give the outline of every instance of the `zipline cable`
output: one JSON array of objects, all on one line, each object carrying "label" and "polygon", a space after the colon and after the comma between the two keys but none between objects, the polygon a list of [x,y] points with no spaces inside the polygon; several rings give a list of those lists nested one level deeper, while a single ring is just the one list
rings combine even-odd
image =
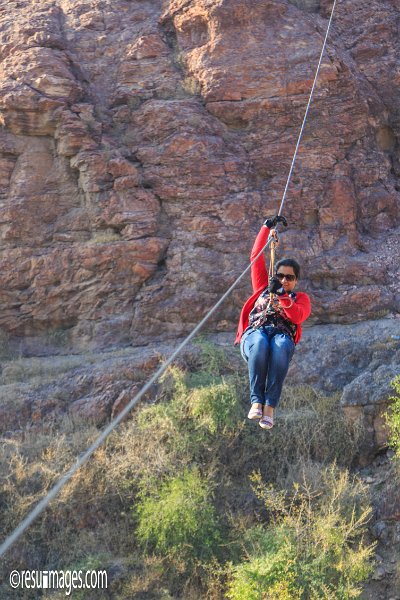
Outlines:
[{"label": "zipline cable", "polygon": [[312,87],[306,109],[297,142],[291,165],[283,194],[281,203],[278,214],[281,215],[286,197],[293,170],[303,133],[309,110],[314,92],[320,69],[324,52],[329,34],[337,0],[334,0],[333,6],[327,28],[321,52]]},{"label": "zipline cable", "polygon": [[[0,557],[2,557],[6,552],[40,515],[66,484],[88,460],[149,389],[158,378],[162,375],[182,350],[197,333],[225,300],[264,251],[270,243],[272,238],[270,237],[264,247],[218,301],[171,355],[159,368],[137,394],[109,424],[87,450],[79,456],[77,460],[50,490],[47,494],[21,522],[0,546]],[[331,25],[337,1],[334,0],[333,6],[313,83],[291,165],[278,214],[280,215],[282,211],[304,129],[317,80]]]}]

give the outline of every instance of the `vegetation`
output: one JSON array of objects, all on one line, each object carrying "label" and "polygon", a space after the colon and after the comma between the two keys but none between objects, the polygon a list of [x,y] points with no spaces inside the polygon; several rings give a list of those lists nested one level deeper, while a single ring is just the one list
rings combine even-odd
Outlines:
[{"label": "vegetation", "polygon": [[156,484],[151,491],[144,489],[135,509],[138,515],[137,538],[147,548],[153,549],[156,554],[175,560],[183,561],[186,567],[190,568],[195,560],[209,560],[218,549],[221,539],[218,523],[214,507],[211,500],[211,492],[209,483],[202,478],[197,468],[186,470],[182,474],[168,479],[159,488]]},{"label": "vegetation", "polygon": [[[286,389],[275,428],[268,432],[245,420],[248,398],[246,373],[231,365],[222,351],[202,341],[200,358],[189,372],[178,366],[171,367],[158,387],[156,402],[143,406],[131,420],[123,423],[63,490],[7,556],[2,567],[2,581],[12,569],[41,568],[73,569],[77,565],[95,565],[112,573],[107,599],[205,599],[342,600],[359,597],[360,582],[368,575],[372,548],[365,540],[365,529],[370,513],[365,488],[348,470],[356,458],[362,430],[360,423],[347,424],[339,409],[336,397],[325,397],[310,388]],[[18,432],[3,441],[0,457],[0,482],[1,536],[5,537],[97,435],[96,427],[65,419],[43,433]],[[0,584],[0,596],[8,599],[9,589],[7,583]],[[33,598],[26,589],[19,598]],[[99,589],[91,597],[102,599]]]},{"label": "vegetation", "polygon": [[358,481],[351,480],[347,471],[341,471],[334,465],[320,469],[311,464],[301,469],[302,483],[295,482],[291,491],[278,491],[264,483],[258,474],[253,475],[253,481],[257,495],[263,499],[271,519],[267,526],[255,526],[244,533],[244,547],[247,556],[246,560],[232,567],[232,577],[228,587],[227,597],[233,600],[262,600],[268,597],[272,600],[311,599],[319,600],[332,598],[344,600],[358,597],[361,591],[359,585],[371,571],[370,560],[374,548],[365,544],[366,525],[371,515],[371,509],[368,505],[365,491]]},{"label": "vegetation", "polygon": [[400,460],[400,374],[392,382],[392,386],[395,391],[395,395],[390,397],[391,404],[389,410],[386,414],[386,421],[389,431],[389,443],[395,451],[396,458]]}]

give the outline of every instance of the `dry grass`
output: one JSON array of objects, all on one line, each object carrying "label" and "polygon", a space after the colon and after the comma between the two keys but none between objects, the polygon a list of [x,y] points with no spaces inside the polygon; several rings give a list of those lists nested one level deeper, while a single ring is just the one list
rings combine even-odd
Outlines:
[{"label": "dry grass", "polygon": [[101,231],[94,231],[91,238],[88,243],[93,244],[102,244],[109,243],[117,241],[121,241],[121,235],[113,229],[108,229]]},{"label": "dry grass", "polygon": [[88,352],[84,354],[71,354],[39,358],[35,357],[29,358],[20,358],[7,360],[2,363],[2,370],[0,380],[0,385],[5,385],[27,381],[34,386],[38,380],[45,381],[49,381],[69,371],[105,361],[111,361],[115,359],[126,357],[133,355],[132,348],[128,347],[99,353],[92,352]]}]

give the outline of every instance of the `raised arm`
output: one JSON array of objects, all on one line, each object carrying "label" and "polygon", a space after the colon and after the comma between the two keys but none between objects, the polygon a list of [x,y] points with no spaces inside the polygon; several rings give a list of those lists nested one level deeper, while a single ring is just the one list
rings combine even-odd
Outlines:
[{"label": "raised arm", "polygon": [[[255,292],[261,288],[267,287],[268,283],[268,273],[264,253],[262,253],[254,263],[251,268],[251,277],[253,292]],[[254,242],[250,257],[251,263],[267,242],[270,229],[267,226],[263,225],[260,230]]]}]

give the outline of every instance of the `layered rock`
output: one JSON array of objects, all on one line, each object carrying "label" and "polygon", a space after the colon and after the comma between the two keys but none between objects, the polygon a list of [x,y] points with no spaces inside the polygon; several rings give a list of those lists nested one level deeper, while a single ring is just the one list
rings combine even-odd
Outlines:
[{"label": "layered rock", "polygon": [[[1,63],[0,252],[0,326],[24,354],[40,350],[38,339],[60,338],[75,348],[147,342],[188,333],[246,266],[253,237],[265,215],[277,212],[320,51],[331,3],[326,1],[247,0],[141,1],[22,0],[5,4],[0,13]],[[285,207],[290,226],[282,237],[281,254],[295,254],[304,266],[303,287],[312,294],[314,322],[352,322],[398,310],[396,263],[398,212],[399,59],[395,33],[399,7],[392,1],[355,2],[339,5]],[[243,281],[208,325],[215,331],[233,331],[241,304],[249,292],[249,282]]]},{"label": "layered rock", "polygon": [[342,409],[350,421],[358,421],[364,429],[363,441],[360,447],[360,462],[367,465],[375,453],[386,447],[388,442],[388,431],[385,418],[390,398],[394,393],[390,383],[400,372],[400,330],[398,317],[375,320],[372,324],[366,322],[348,325],[322,325],[306,329],[304,336],[297,350],[289,372],[288,380],[293,385],[307,384],[320,389],[329,394],[339,392],[338,410]]}]

